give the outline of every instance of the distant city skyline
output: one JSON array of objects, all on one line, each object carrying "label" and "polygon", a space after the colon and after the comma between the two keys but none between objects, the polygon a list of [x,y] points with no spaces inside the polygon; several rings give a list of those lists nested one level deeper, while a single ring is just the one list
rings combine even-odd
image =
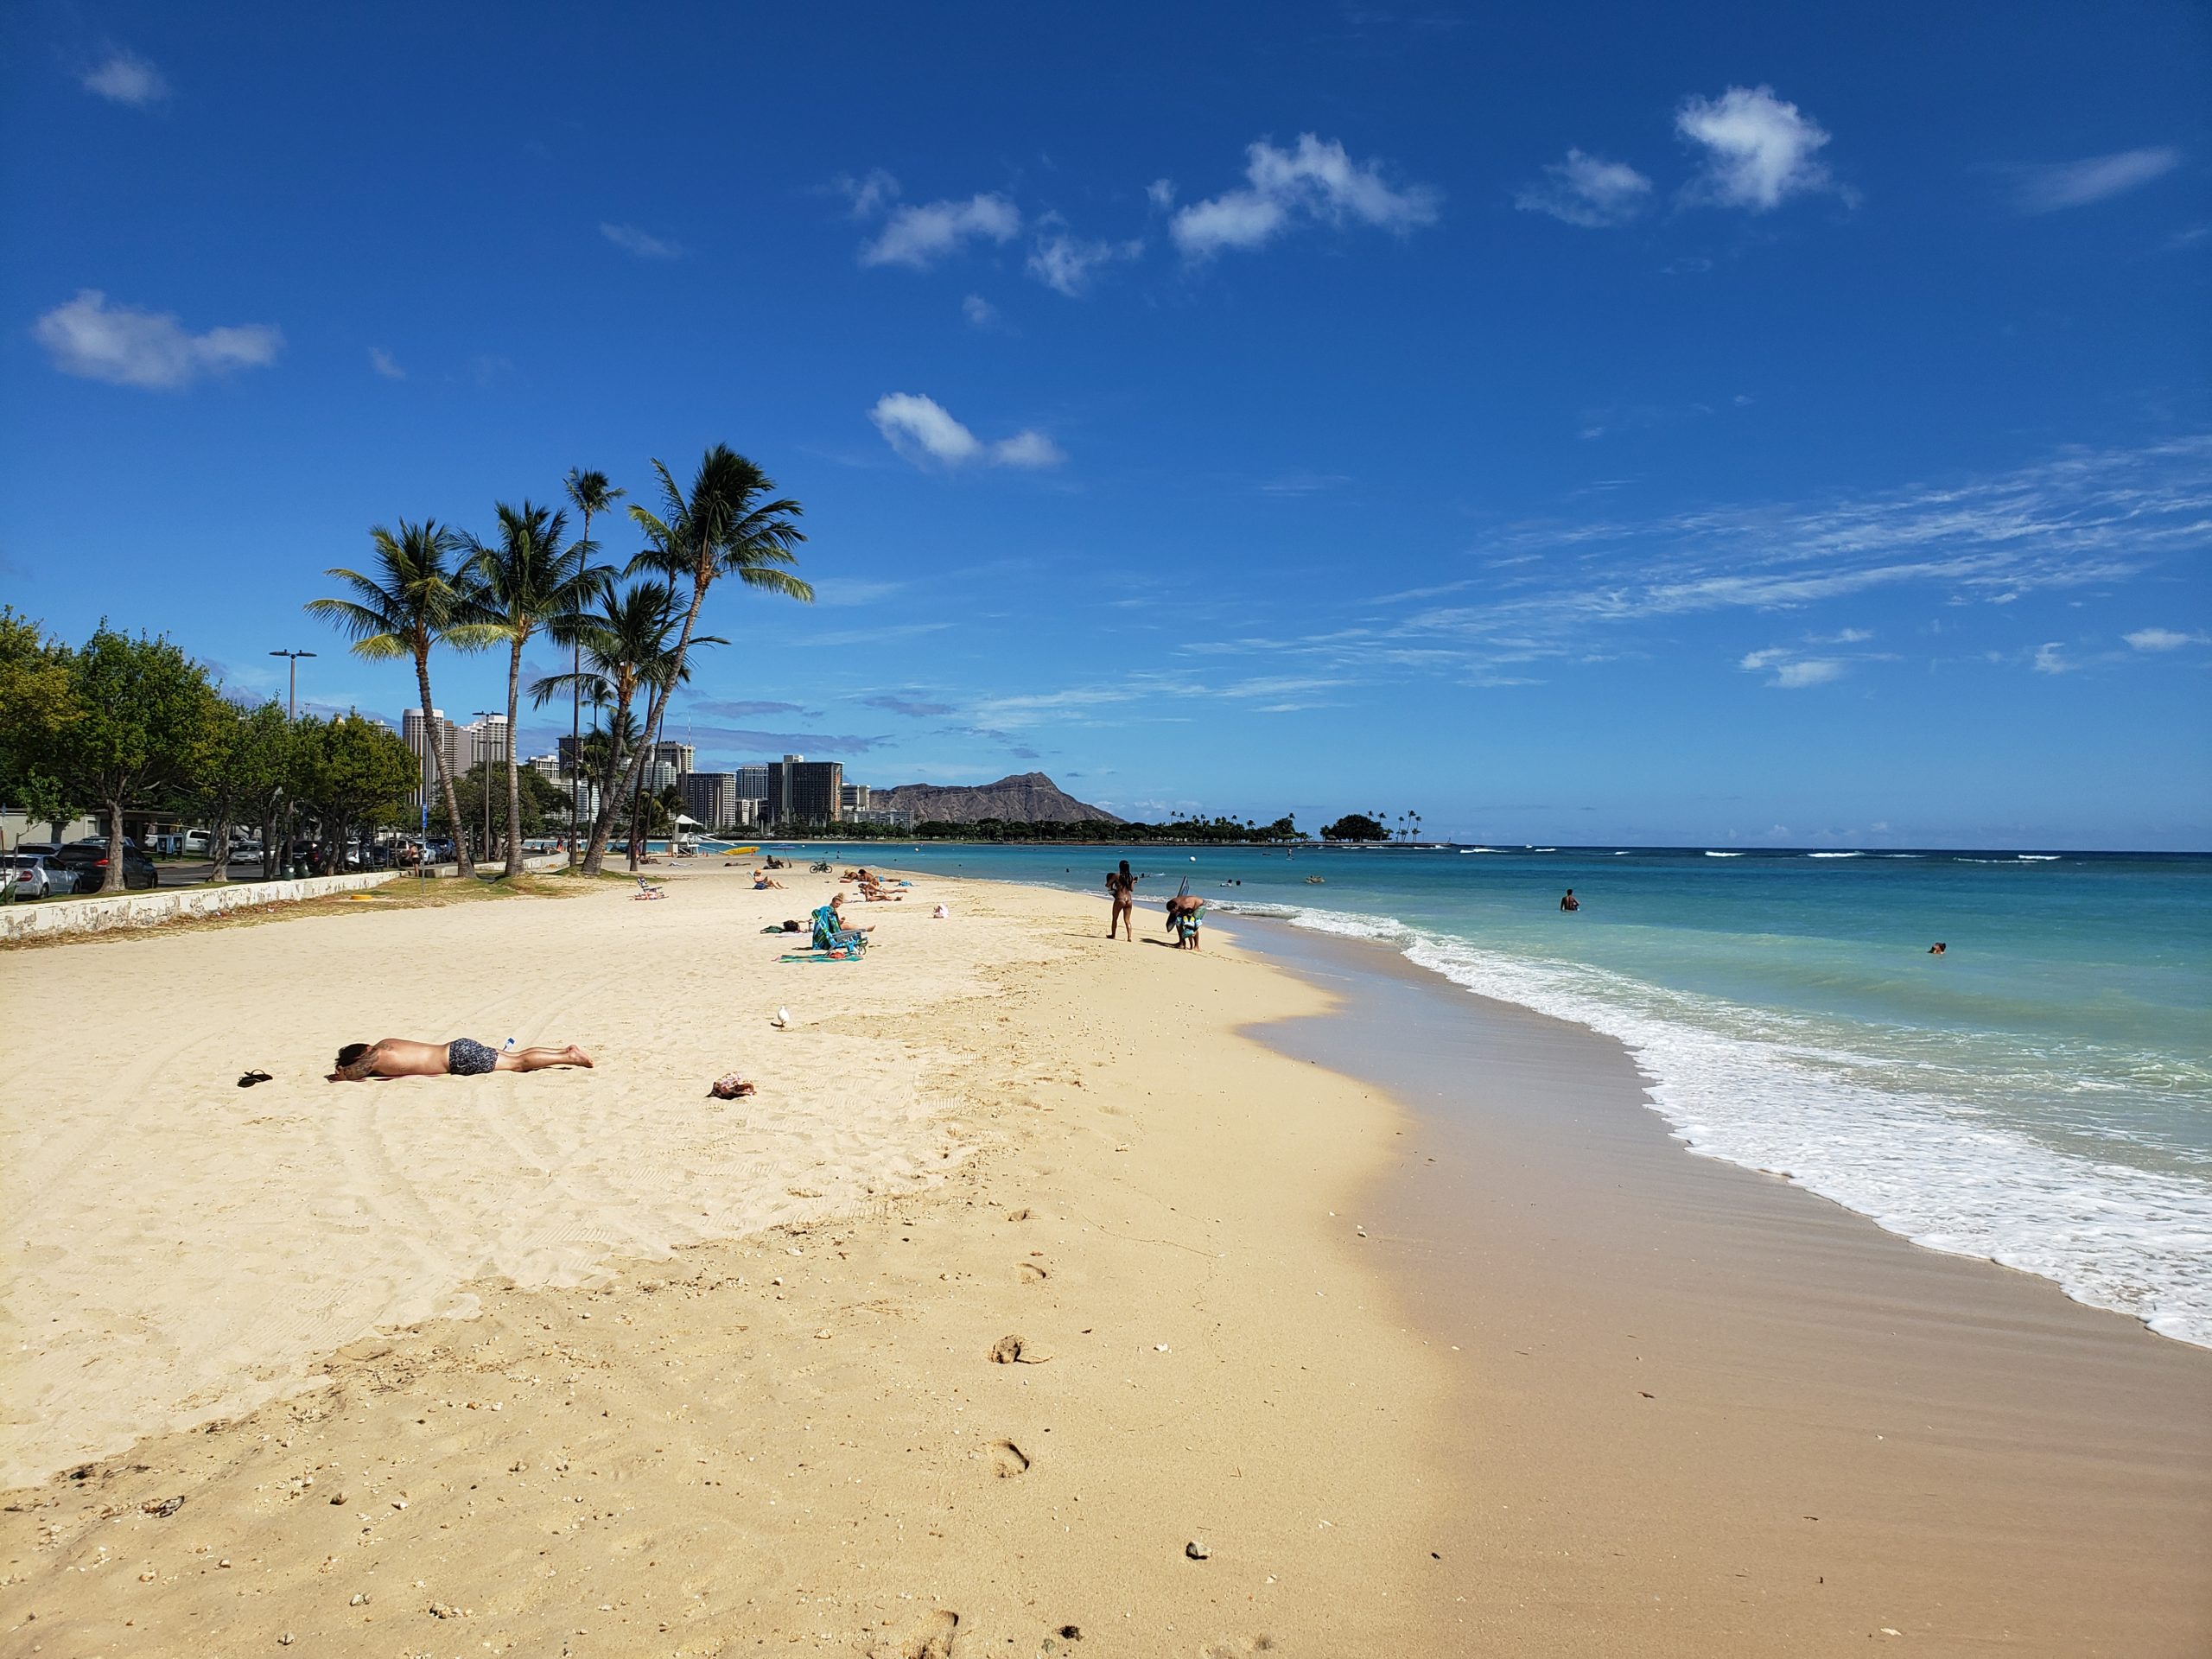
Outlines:
[{"label": "distant city skyline", "polygon": [[[2212,848],[2212,21],[2199,5],[1874,7],[1840,11],[1574,4],[1518,14],[1147,8],[1031,18],[880,8],[836,16],[680,5],[616,16],[493,6],[408,16],[269,6],[23,10],[0,80],[0,181],[12,256],[0,278],[0,437],[16,463],[0,503],[0,569],[11,605],[76,640],[100,622],[167,632],[245,696],[283,697],[295,647],[302,712],[361,709],[397,726],[418,697],[409,665],[359,660],[300,608],[367,555],[369,526],[428,517],[488,535],[495,501],[557,504],[569,467],[600,467],[641,502],[657,456],[684,479],[709,442],[732,444],[802,502],[813,607],[718,587],[701,625],[733,643],[698,653],[663,729],[715,772],[801,753],[873,785],[981,783],[1032,770],[1125,817],[1419,810],[1436,836],[1525,843]],[[505,655],[436,653],[432,694],[449,711],[505,706]],[[569,710],[524,705],[516,742],[552,751]],[[728,65],[777,64],[732,121]],[[618,561],[639,545],[619,512],[592,528]],[[527,652],[524,683],[568,666],[542,637]],[[330,97],[334,65],[374,99]]]}]

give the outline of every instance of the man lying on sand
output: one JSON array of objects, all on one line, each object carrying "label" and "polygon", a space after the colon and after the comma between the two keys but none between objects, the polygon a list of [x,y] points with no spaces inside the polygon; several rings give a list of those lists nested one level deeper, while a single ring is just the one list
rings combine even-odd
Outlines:
[{"label": "man lying on sand", "polygon": [[474,1039],[459,1039],[444,1045],[399,1039],[385,1039],[374,1044],[350,1043],[337,1052],[337,1069],[327,1076],[328,1081],[349,1081],[420,1076],[475,1076],[497,1071],[527,1071],[562,1065],[592,1067],[594,1062],[576,1046],[531,1047],[499,1052]]}]

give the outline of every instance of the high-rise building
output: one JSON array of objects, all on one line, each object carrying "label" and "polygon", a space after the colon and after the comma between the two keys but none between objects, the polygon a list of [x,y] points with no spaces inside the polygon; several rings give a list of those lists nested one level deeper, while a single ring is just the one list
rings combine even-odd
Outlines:
[{"label": "high-rise building", "polygon": [[664,765],[671,769],[671,776],[678,776],[694,772],[696,750],[692,744],[662,740],[655,743],[648,765]]},{"label": "high-rise building", "polygon": [[483,766],[504,766],[509,752],[511,735],[506,717],[501,713],[484,716],[458,729],[460,737],[467,741],[458,746],[467,757],[464,770],[472,771]]},{"label": "high-rise building", "polygon": [[849,817],[857,812],[866,812],[871,806],[871,788],[868,785],[847,783],[840,785],[841,804],[844,815]]},{"label": "high-rise building", "polygon": [[766,763],[753,763],[741,766],[737,772],[737,791],[740,798],[766,804],[770,798],[772,766]]},{"label": "high-rise building", "polygon": [[695,772],[684,773],[679,781],[684,810],[709,831],[741,825],[745,821],[737,791],[737,775],[729,772]]},{"label": "high-rise building", "polygon": [[806,762],[802,755],[787,754],[771,769],[769,820],[788,825],[836,823],[842,817],[842,762]]},{"label": "high-rise building", "polygon": [[558,781],[565,776],[562,757],[556,753],[549,753],[527,758],[522,764],[529,769],[550,779]]},{"label": "high-rise building", "polygon": [[402,737],[417,758],[420,776],[417,789],[410,798],[410,807],[417,812],[437,794],[438,785],[433,744],[442,754],[449,774],[458,776],[462,770],[459,758],[463,747],[459,740],[459,728],[437,709],[423,710],[418,708],[403,711]]}]

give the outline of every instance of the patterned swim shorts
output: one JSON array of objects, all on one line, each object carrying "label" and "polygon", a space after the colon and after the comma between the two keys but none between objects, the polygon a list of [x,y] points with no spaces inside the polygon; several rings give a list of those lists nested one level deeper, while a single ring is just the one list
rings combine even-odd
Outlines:
[{"label": "patterned swim shorts", "polygon": [[460,1039],[449,1042],[447,1050],[448,1072],[454,1076],[472,1076],[489,1074],[496,1070],[497,1052],[483,1043],[469,1039]]}]

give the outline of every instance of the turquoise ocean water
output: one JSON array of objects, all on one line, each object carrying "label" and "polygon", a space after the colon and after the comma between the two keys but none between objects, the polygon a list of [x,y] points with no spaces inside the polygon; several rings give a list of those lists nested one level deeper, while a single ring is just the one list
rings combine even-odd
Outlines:
[{"label": "turquoise ocean water", "polygon": [[[1649,1078],[1652,1103],[1694,1151],[1791,1178],[1926,1246],[1994,1260],[2054,1280],[2080,1300],[2133,1314],[2166,1336],[2212,1346],[2212,855],[1511,848],[1310,852],[878,844],[840,849],[836,857],[1098,891],[1109,863],[1128,855],[1152,912],[1183,877],[1218,906],[1387,944],[1472,991],[1580,1023],[1625,1042]],[[1556,907],[1569,886],[1584,903],[1574,915]]]}]

